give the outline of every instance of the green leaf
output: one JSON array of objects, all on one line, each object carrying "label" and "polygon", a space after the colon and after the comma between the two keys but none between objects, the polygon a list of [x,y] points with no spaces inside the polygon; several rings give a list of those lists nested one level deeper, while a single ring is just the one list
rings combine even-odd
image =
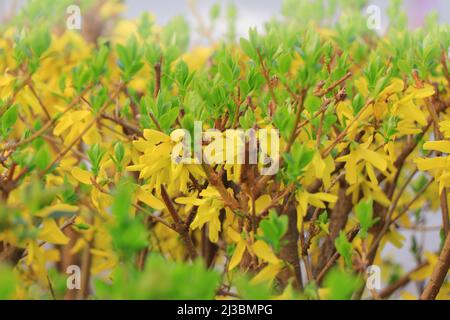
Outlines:
[{"label": "green leaf", "polygon": [[239,118],[239,122],[241,126],[243,129],[247,129],[252,128],[255,123],[256,123],[256,119],[253,110],[250,108],[248,108],[243,116]]},{"label": "green leaf", "polygon": [[17,105],[14,104],[6,111],[2,117],[2,131],[5,132],[13,126],[17,120],[18,116],[18,109]]},{"label": "green leaf", "polygon": [[34,54],[35,54],[36,58],[40,58],[45,51],[50,47],[51,41],[51,36],[49,31],[48,28],[44,27],[37,27],[35,30],[34,28],[31,34],[30,32],[29,41],[29,45]]},{"label": "green leaf", "polygon": [[171,109],[160,117],[159,118],[159,123],[162,129],[167,133],[169,132],[171,126],[173,125],[177,118],[179,114],[179,108],[177,107]]},{"label": "green leaf", "polygon": [[116,52],[119,58],[118,63],[123,72],[124,81],[128,81],[143,67],[143,63],[140,61],[142,54],[135,37],[130,37],[126,44],[126,46],[119,44],[116,45]]},{"label": "green leaf", "polygon": [[83,223],[78,223],[73,225],[80,230],[89,230],[90,228],[91,227],[87,224]]},{"label": "green leaf", "polygon": [[99,144],[93,144],[87,153],[89,157],[90,161],[92,165],[92,171],[96,177],[97,174],[98,175],[100,167],[100,163],[106,151],[100,148]]},{"label": "green leaf", "polygon": [[120,163],[121,163],[124,158],[125,154],[125,150],[123,145],[122,142],[119,141],[115,144],[114,149],[115,158],[119,164]]},{"label": "green leaf", "polygon": [[360,287],[361,283],[361,279],[358,277],[348,272],[341,270],[337,267],[335,267],[328,273],[324,280],[325,287],[329,289],[329,293],[326,299],[333,300],[349,300],[352,296],[353,292]]},{"label": "green leaf", "polygon": [[188,78],[189,74],[189,69],[187,64],[182,60],[180,60],[177,65],[175,71],[175,77],[179,85],[180,85],[184,88],[186,86],[186,82]]},{"label": "green leaf", "polygon": [[328,219],[328,214],[326,210],[324,212],[319,215],[317,222],[316,222],[320,229],[326,233],[329,234]]},{"label": "green leaf", "polygon": [[362,239],[363,239],[367,238],[368,232],[369,229],[375,224],[379,221],[379,218],[373,219],[373,200],[371,199],[366,200],[368,201],[362,201],[357,204],[355,208],[356,215],[359,221],[360,227],[360,235]]},{"label": "green leaf", "polygon": [[286,232],[288,227],[288,219],[286,215],[280,216],[272,209],[269,215],[269,219],[262,220],[260,223],[260,227],[263,232],[263,236],[260,238],[270,244],[274,249],[276,253],[279,253],[282,243],[282,238]]},{"label": "green leaf", "polygon": [[233,81],[233,72],[231,68],[225,63],[224,62],[220,62],[219,65],[219,72],[222,77],[225,81],[226,82],[231,84]]},{"label": "green leaf", "polygon": [[344,231],[341,230],[338,237],[335,240],[335,246],[338,252],[344,259],[347,266],[351,267],[352,265],[351,257],[352,253],[352,246],[350,242],[348,240]]},{"label": "green leaf", "polygon": [[11,267],[8,266],[3,264],[0,264],[0,300],[7,300],[12,299],[16,288],[16,277]]},{"label": "green leaf", "polygon": [[136,252],[148,246],[148,232],[143,221],[142,215],[138,215],[134,217],[131,216],[132,195],[133,195],[134,186],[125,180],[119,182],[119,184],[115,193],[112,208],[112,213],[115,219],[114,223],[110,225],[109,230],[112,240],[114,246],[122,256],[129,258]]},{"label": "green leaf", "polygon": [[38,149],[38,151],[35,156],[35,163],[38,168],[42,170],[43,170],[50,164],[51,158],[49,150],[47,146],[45,145]]},{"label": "green leaf", "polygon": [[312,160],[315,154],[315,150],[307,148],[306,145],[295,142],[293,145],[289,154],[284,153],[283,156],[286,163],[286,174],[289,181],[294,182],[298,179],[297,178],[303,174],[306,167]]},{"label": "green leaf", "polygon": [[243,38],[241,38],[240,41],[240,46],[241,48],[247,56],[253,59],[255,55],[256,52],[251,43],[247,39]]},{"label": "green leaf", "polygon": [[272,295],[270,287],[264,283],[256,284],[252,284],[246,277],[242,276],[236,280],[236,285],[238,293],[241,298],[245,300],[264,300],[271,299]]},{"label": "green leaf", "polygon": [[96,296],[101,299],[113,299],[148,300],[166,299],[171,300],[192,300],[196,299],[207,300],[214,299],[217,290],[219,286],[220,276],[219,272],[215,270],[208,270],[202,261],[196,261],[193,263],[179,262],[171,260],[167,260],[163,257],[157,254],[150,254],[146,261],[144,270],[137,270],[132,264],[119,264],[112,275],[113,281],[104,281],[98,280],[95,284],[95,288]]}]

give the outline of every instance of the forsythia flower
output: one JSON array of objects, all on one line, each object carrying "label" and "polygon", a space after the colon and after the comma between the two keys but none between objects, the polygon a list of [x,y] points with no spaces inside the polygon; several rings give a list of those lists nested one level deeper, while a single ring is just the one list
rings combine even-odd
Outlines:
[{"label": "forsythia flower", "polygon": [[127,167],[127,171],[140,171],[139,179],[149,179],[147,185],[150,190],[155,189],[159,191],[161,184],[167,184],[171,193],[176,191],[187,192],[188,188],[187,185],[190,174],[197,178],[204,177],[203,171],[196,164],[174,164],[171,153],[175,144],[168,135],[152,129],[145,129],[143,134],[145,139],[140,138],[132,143],[138,151],[144,153],[139,158],[137,163]]}]

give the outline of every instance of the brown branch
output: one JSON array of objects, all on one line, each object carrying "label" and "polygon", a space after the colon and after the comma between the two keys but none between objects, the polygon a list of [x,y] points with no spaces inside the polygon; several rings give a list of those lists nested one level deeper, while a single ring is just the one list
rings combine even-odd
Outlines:
[{"label": "brown branch", "polygon": [[154,95],[155,99],[158,95],[160,91],[161,87],[162,68],[162,56],[159,61],[159,62],[154,65],[155,77],[155,82]]},{"label": "brown branch", "polygon": [[386,215],[384,224],[381,230],[378,234],[374,241],[372,242],[371,247],[368,254],[369,256],[373,254],[382,238],[386,233],[388,231],[391,224],[392,216],[395,211],[396,208],[401,197],[405,191],[407,187],[412,180],[415,175],[418,171],[417,169],[412,172],[403,185],[392,202]]},{"label": "brown branch", "polygon": [[256,49],[263,73],[263,75],[266,81],[267,85],[269,89],[270,94],[274,103],[277,105],[277,101],[273,88],[272,83],[270,79],[270,75],[264,63],[264,61],[259,48],[257,49]]},{"label": "brown branch", "polygon": [[341,78],[335,82],[329,87],[327,89],[320,92],[316,92],[315,94],[317,97],[321,97],[327,94],[333,90],[335,88],[352,76],[352,74],[353,73],[349,72],[346,74]]},{"label": "brown branch", "polygon": [[[316,278],[316,283],[320,284],[322,281],[324,277],[329,270],[334,264],[340,256],[340,255],[336,250],[332,257],[328,260],[326,264],[323,268],[318,274]],[[354,228],[347,233],[347,238],[349,242],[352,242],[354,238],[355,238],[359,231],[359,226],[355,226]]]},{"label": "brown branch", "polygon": [[108,113],[102,113],[101,116],[104,119],[110,120],[114,122],[122,127],[126,133],[132,133],[140,137],[144,136],[143,135],[142,130],[139,128],[129,123],[125,120],[115,116],[107,114]]},{"label": "brown branch", "polygon": [[91,122],[89,122],[79,135],[63,150],[59,153],[55,159],[42,171],[40,175],[44,175],[60,160],[65,156],[82,137],[90,130],[92,126],[96,123],[100,116],[107,107],[119,94],[124,86],[124,83],[121,83],[116,90],[112,95],[104,104],[99,110],[98,113]]},{"label": "brown branch", "polygon": [[[59,228],[62,232],[63,231],[67,228],[71,226],[75,223],[75,221],[78,216],[79,215],[75,214],[69,219],[64,222]],[[25,250],[22,255],[21,258],[23,258],[27,256],[29,251]],[[47,242],[48,241],[44,241],[40,243],[39,246],[40,247],[44,246]]]},{"label": "brown branch", "polygon": [[0,152],[4,151],[5,150],[12,150],[24,145],[33,141],[39,137],[48,129],[55,124],[58,119],[63,115],[67,113],[70,110],[81,100],[83,95],[92,87],[88,86],[75,98],[71,101],[67,107],[63,110],[59,116],[54,118],[50,121],[49,121],[37,131],[27,138],[24,139],[16,143],[14,143],[1,149],[0,148]]},{"label": "brown branch", "polygon": [[179,233],[187,248],[189,256],[190,256],[191,260],[195,260],[198,255],[187,228],[176,210],[170,198],[164,185],[161,185],[161,195],[166,206],[175,224],[177,232]]},{"label": "brown branch", "polygon": [[301,116],[301,112],[303,111],[303,107],[305,98],[307,91],[305,88],[301,93],[298,99],[297,108],[295,116],[294,124],[291,136],[290,137],[286,146],[285,151],[287,153],[289,152],[294,142],[297,135],[296,132],[297,132],[297,128],[299,124]]},{"label": "brown branch", "polygon": [[448,272],[450,265],[450,233],[448,233],[443,247],[439,257],[439,259],[434,269],[430,279],[421,296],[420,295],[420,300],[434,300],[438,294]]},{"label": "brown branch", "polygon": [[240,206],[238,202],[228,191],[225,187],[219,176],[214,172],[208,164],[204,163],[202,163],[202,167],[211,185],[215,187],[221,196],[225,206],[227,206],[234,211],[240,208]]},{"label": "brown branch", "polygon": [[442,48],[441,53],[441,61],[443,68],[444,74],[446,78],[448,85],[449,89],[450,87],[450,77],[447,64],[447,55],[446,51]]},{"label": "brown branch", "polygon": [[46,115],[49,121],[50,120],[52,119],[49,113],[42,100],[37,93],[35,89],[31,79],[29,78],[27,81],[27,85],[36,99]]},{"label": "brown branch", "polygon": [[428,265],[428,262],[423,262],[412,270],[410,271],[395,282],[390,285],[386,287],[378,294],[380,299],[386,299],[390,297],[394,292],[408,284],[411,280],[411,274],[423,268]]},{"label": "brown branch", "polygon": [[336,138],[330,145],[322,151],[322,157],[326,157],[338,143],[342,141],[346,136],[349,130],[359,119],[362,114],[363,114],[367,107],[374,103],[374,99],[370,99],[361,109],[352,121]]}]

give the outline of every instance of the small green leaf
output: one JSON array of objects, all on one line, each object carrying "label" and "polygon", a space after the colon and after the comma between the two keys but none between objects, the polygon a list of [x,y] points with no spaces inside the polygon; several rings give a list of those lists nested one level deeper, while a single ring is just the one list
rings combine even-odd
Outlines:
[{"label": "small green leaf", "polygon": [[51,158],[50,153],[47,146],[45,145],[40,147],[35,156],[35,163],[38,168],[42,170],[44,170],[49,164],[51,160]]},{"label": "small green leaf", "polygon": [[373,219],[373,201],[374,200],[370,199],[366,201],[362,201],[357,204],[355,208],[357,218],[358,218],[360,225],[360,235],[362,239],[363,239],[367,238],[368,232],[369,229],[375,224],[379,221],[379,218]]},{"label": "small green leaf", "polygon": [[90,228],[91,227],[87,224],[83,223],[78,223],[73,225],[75,226],[75,227],[81,230],[89,230]]},{"label": "small green leaf", "polygon": [[283,215],[284,216],[278,216],[274,210],[270,210],[269,219],[262,220],[260,223],[261,230],[263,231],[263,236],[260,238],[270,244],[274,249],[277,254],[280,251],[282,243],[282,238],[286,232],[288,227],[288,220],[287,216]]},{"label": "small green leaf", "polygon": [[351,267],[352,265],[351,257],[352,253],[352,246],[350,242],[348,240],[344,231],[341,230],[338,237],[335,240],[335,246],[338,252],[344,259],[347,266]]},{"label": "small green leaf", "polygon": [[341,270],[337,266],[327,274],[324,280],[325,287],[329,289],[329,292],[326,299],[333,300],[347,300],[351,298],[354,291],[360,287],[361,283],[361,279],[358,277],[348,272]]},{"label": "small green leaf", "polygon": [[5,132],[13,126],[17,120],[18,116],[18,109],[17,105],[14,104],[6,111],[2,117],[2,131]]}]

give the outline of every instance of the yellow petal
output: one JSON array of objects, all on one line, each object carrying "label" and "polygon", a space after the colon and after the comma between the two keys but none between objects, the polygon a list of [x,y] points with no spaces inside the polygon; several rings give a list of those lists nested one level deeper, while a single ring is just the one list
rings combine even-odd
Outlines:
[{"label": "yellow petal", "polygon": [[439,151],[445,153],[450,153],[450,141],[428,141],[424,143],[423,148],[426,150],[434,150]]},{"label": "yellow petal", "polygon": [[445,167],[447,162],[445,157],[436,157],[432,158],[423,158],[413,159],[416,164],[419,170],[424,171],[440,168]]},{"label": "yellow petal", "polygon": [[270,196],[271,195],[261,195],[255,202],[255,210],[256,214],[260,214],[265,208],[271,204],[272,200]]},{"label": "yellow petal", "polygon": [[240,241],[237,245],[229,264],[229,270],[231,270],[237,266],[240,262],[241,261],[246,248],[246,246],[244,242],[242,241]]},{"label": "yellow petal", "polygon": [[297,208],[297,228],[300,232],[301,231],[303,222],[303,217],[306,215],[308,206],[309,197],[309,193],[307,192],[301,192],[297,197],[298,204],[296,210]]},{"label": "yellow petal", "polygon": [[261,259],[270,263],[275,264],[279,264],[279,260],[275,255],[269,245],[265,242],[261,240],[257,240],[253,245],[253,250],[256,255]]},{"label": "yellow petal", "polygon": [[190,204],[195,206],[199,206],[205,203],[205,199],[201,199],[194,197],[179,197],[175,199],[175,202],[179,204],[185,204],[183,205]]},{"label": "yellow petal", "polygon": [[372,184],[374,184],[376,186],[378,185],[378,181],[376,177],[375,173],[371,164],[367,162],[366,163],[366,171]]},{"label": "yellow petal", "polygon": [[396,78],[391,81],[391,83],[380,93],[380,97],[381,96],[388,94],[396,93],[402,91],[404,87],[404,83],[402,79]]},{"label": "yellow petal", "polygon": [[53,131],[53,134],[57,136],[58,136],[67,129],[73,124],[73,120],[68,116],[65,116],[61,118],[58,123],[55,127]]},{"label": "yellow petal", "polygon": [[80,168],[76,167],[74,167],[71,171],[72,176],[77,180],[82,183],[87,184],[92,184],[93,175],[89,172]]},{"label": "yellow petal", "polygon": [[357,162],[358,160],[357,156],[358,152],[352,152],[348,157],[348,159],[345,166],[345,176],[346,180],[350,185],[354,185],[357,182],[358,174],[356,167]]},{"label": "yellow petal", "polygon": [[280,267],[278,265],[270,264],[264,268],[252,279],[250,283],[255,284],[266,282],[272,282],[280,271]]},{"label": "yellow petal", "polygon": [[383,157],[377,152],[367,149],[362,149],[361,147],[359,154],[362,158],[368,162],[369,162],[375,167],[381,171],[385,171],[387,167],[387,162],[384,157]]},{"label": "yellow petal", "polygon": [[424,88],[416,89],[418,88],[413,89],[412,92],[414,93],[414,97],[417,98],[425,98],[431,96],[435,93],[434,87],[430,85],[425,85]]},{"label": "yellow petal", "polygon": [[403,300],[417,300],[417,297],[410,293],[411,292],[404,291],[402,293],[401,291],[401,296]]},{"label": "yellow petal", "polygon": [[35,216],[42,217],[46,217],[51,214],[57,212],[66,212],[73,213],[79,210],[78,206],[74,206],[66,204],[55,204],[57,205],[50,206],[43,209],[34,214]]},{"label": "yellow petal", "polygon": [[56,223],[53,219],[45,219],[43,223],[43,226],[39,233],[38,238],[40,240],[45,241],[49,243],[55,244],[59,244],[63,245],[67,244],[70,240],[59,228]]},{"label": "yellow petal", "polygon": [[165,208],[165,204],[151,193],[150,191],[145,191],[141,188],[140,187],[137,191],[137,196],[138,200],[157,210],[162,210]]},{"label": "yellow petal", "polygon": [[335,195],[328,193],[321,192],[313,194],[313,198],[314,197],[323,201],[331,203],[335,203],[336,202],[338,197]]},{"label": "yellow petal", "polygon": [[170,141],[170,137],[167,135],[159,131],[151,129],[145,129],[143,133],[145,139],[149,142],[156,145],[157,144],[158,144],[161,142],[166,142]]}]

